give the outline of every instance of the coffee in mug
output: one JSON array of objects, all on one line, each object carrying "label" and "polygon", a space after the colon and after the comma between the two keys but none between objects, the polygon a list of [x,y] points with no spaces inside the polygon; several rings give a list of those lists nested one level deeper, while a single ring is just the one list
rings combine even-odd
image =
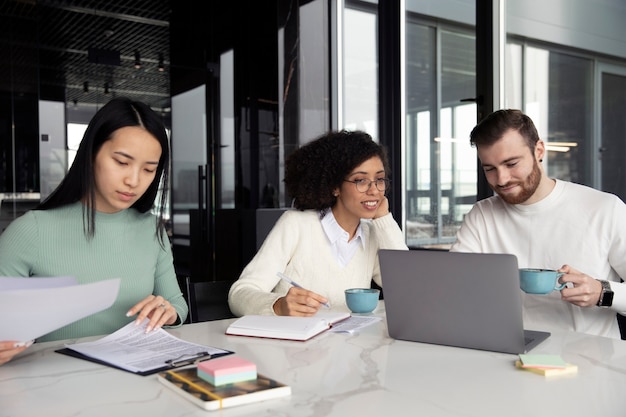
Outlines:
[{"label": "coffee in mug", "polygon": [[533,268],[522,268],[519,270],[520,280],[520,286],[523,291],[530,294],[548,294],[555,290],[559,291],[566,287],[566,283],[560,284],[557,280],[566,273],[554,270]]}]

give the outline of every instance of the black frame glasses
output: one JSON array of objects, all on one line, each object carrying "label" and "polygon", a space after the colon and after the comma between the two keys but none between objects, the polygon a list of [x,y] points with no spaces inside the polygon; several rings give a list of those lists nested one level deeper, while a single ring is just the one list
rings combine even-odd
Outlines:
[{"label": "black frame glasses", "polygon": [[372,183],[374,183],[377,190],[380,191],[385,192],[388,188],[390,184],[390,178],[378,178],[374,180],[365,179],[347,180],[343,179],[346,182],[354,183],[356,188],[358,192],[364,193],[368,191],[371,187]]}]

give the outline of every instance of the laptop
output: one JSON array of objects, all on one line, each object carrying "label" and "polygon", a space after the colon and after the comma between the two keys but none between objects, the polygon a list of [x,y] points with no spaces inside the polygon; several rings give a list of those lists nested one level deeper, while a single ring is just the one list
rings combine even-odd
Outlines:
[{"label": "laptop", "polygon": [[432,250],[382,250],[378,251],[384,292],[386,317],[389,335],[394,339],[451,346],[514,354],[526,353],[550,336],[549,332],[523,330],[522,302],[517,259],[513,254],[464,253]]}]

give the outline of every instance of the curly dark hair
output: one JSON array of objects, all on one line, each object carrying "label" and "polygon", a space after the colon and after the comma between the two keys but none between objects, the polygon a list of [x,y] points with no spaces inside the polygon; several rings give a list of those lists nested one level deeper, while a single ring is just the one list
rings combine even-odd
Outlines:
[{"label": "curly dark hair", "polygon": [[344,130],[328,132],[296,150],[285,161],[285,182],[287,194],[293,199],[293,207],[302,210],[309,209],[324,210],[334,205],[336,201],[333,191],[342,185],[343,181],[355,168],[372,157],[379,157],[383,164],[386,174],[389,175],[387,151],[383,146],[373,141],[370,135],[362,131],[349,131]]}]

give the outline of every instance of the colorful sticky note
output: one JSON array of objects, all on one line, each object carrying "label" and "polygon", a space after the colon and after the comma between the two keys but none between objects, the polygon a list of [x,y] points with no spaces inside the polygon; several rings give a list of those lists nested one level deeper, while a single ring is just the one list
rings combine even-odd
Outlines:
[{"label": "colorful sticky note", "polygon": [[568,364],[563,368],[538,368],[528,367],[524,368],[520,359],[515,362],[515,366],[519,369],[548,377],[555,377],[559,376],[572,375],[576,374],[578,370],[577,366],[572,364]]},{"label": "colorful sticky note", "polygon": [[520,354],[519,357],[522,364],[522,368],[537,368],[544,369],[559,368],[563,368],[567,367],[567,364],[560,355],[550,354]]},{"label": "colorful sticky note", "polygon": [[216,386],[257,379],[257,366],[253,363],[237,356],[230,355],[225,357],[199,363],[197,369],[197,375],[202,379]]}]

